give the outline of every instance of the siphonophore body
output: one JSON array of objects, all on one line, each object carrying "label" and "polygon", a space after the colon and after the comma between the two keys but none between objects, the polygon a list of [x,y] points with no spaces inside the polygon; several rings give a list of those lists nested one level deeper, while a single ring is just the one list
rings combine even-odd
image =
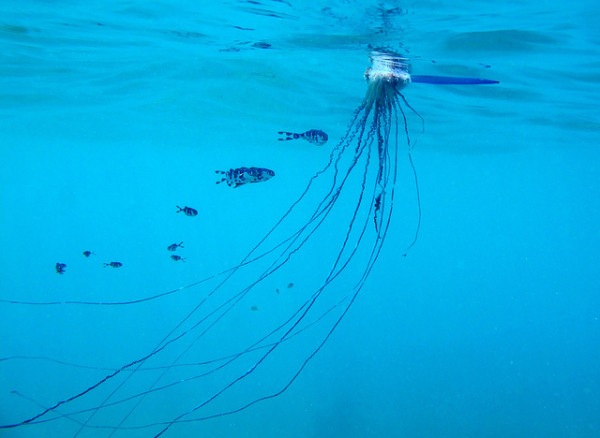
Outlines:
[{"label": "siphonophore body", "polygon": [[[14,393],[32,401],[30,415],[3,421],[2,429],[29,428],[58,428],[67,436],[167,436],[180,427],[241,412],[263,401],[275,398],[287,390],[332,335],[357,298],[379,257],[390,228],[399,184],[399,162],[407,164],[416,183],[408,123],[409,114],[423,121],[401,92],[411,82],[441,84],[490,84],[487,80],[410,75],[406,58],[384,51],[374,51],[371,56],[372,65],[365,74],[367,85],[366,95],[355,111],[342,137],[332,149],[325,165],[310,178],[300,195],[236,266],[189,285],[155,295],[119,302],[62,301],[43,303],[27,303],[4,300],[2,305],[106,306],[105,312],[111,312],[115,306],[145,306],[185,297],[183,315],[169,322],[170,328],[146,350],[111,369],[94,368],[83,384],[54,399],[40,399],[33,394]],[[267,288],[274,289],[289,272],[302,273],[302,281],[287,289],[293,297],[267,314],[264,304],[256,305]],[[416,185],[412,236],[401,255],[416,242],[420,224],[420,202]],[[177,207],[188,216],[196,216],[196,209]]]}]

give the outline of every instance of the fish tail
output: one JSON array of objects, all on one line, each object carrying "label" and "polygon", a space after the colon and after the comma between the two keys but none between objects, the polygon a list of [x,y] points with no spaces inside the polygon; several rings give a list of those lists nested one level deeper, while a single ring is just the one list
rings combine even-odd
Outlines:
[{"label": "fish tail", "polygon": [[298,135],[290,132],[278,132],[278,134],[287,136],[284,138],[280,138],[277,140],[282,141],[293,140]]},{"label": "fish tail", "polygon": [[[225,171],[215,170],[215,173],[218,174],[226,174],[226,172]],[[218,184],[224,181],[226,181],[226,178],[225,178],[221,179],[222,180],[216,182],[216,184]]]}]

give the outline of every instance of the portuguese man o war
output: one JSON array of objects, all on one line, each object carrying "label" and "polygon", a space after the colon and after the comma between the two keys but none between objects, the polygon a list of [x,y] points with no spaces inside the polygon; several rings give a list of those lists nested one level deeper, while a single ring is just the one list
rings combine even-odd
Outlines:
[{"label": "portuguese man o war", "polygon": [[[403,164],[412,169],[416,190],[411,190],[419,208],[409,248],[415,244],[419,231],[421,214],[417,181],[411,155],[412,142],[408,121],[412,116],[424,121],[402,94],[409,83],[446,84],[490,84],[496,82],[471,78],[451,78],[409,75],[408,60],[390,51],[378,50],[371,53],[372,66],[366,72],[367,91],[338,143],[331,149],[327,161],[308,181],[297,197],[258,241],[241,257],[236,265],[208,277],[170,291],[120,302],[93,301],[32,303],[38,305],[85,305],[99,307],[150,305],[155,301],[164,319],[164,299],[177,300],[179,313],[169,313],[167,333],[113,369],[96,368],[86,383],[57,398],[40,400],[30,394],[15,393],[34,402],[29,415],[4,421],[0,428],[45,427],[70,428],[71,436],[197,436],[185,428],[209,420],[239,413],[261,402],[276,398],[287,390],[330,338],[357,298],[377,261],[389,230],[397,196],[402,188],[399,176]],[[223,172],[223,181],[234,187],[271,178],[274,172],[259,168],[241,168]],[[293,289],[294,306],[261,301],[268,289],[272,300],[287,294],[272,294],[275,287],[282,283]],[[293,272],[294,283],[290,283],[288,270]],[[60,366],[81,366],[62,362]],[[189,207],[177,208],[187,214]]]}]

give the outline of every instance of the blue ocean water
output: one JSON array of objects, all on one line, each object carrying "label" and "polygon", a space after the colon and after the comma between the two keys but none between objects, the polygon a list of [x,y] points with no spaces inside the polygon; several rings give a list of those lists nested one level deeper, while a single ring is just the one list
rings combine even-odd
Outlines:
[{"label": "blue ocean water", "polygon": [[[155,437],[163,423],[179,419],[163,436],[180,437],[600,437],[600,230],[600,123],[598,112],[600,10],[594,2],[441,2],[346,1],[300,2],[275,0],[214,2],[122,1],[28,1],[0,3],[0,130],[3,134],[0,162],[0,425],[14,425],[53,408],[29,424],[0,430],[1,437]],[[335,327],[369,253],[361,247],[344,277],[327,288],[292,338],[263,360],[264,348],[234,359],[202,364],[242,352],[303,307],[331,269],[362,187],[353,179],[318,232],[283,267],[239,297],[265,270],[260,261],[247,267],[209,296],[217,282],[195,283],[238,264],[298,198],[314,174],[323,168],[366,93],[364,74],[373,47],[384,47],[406,54],[414,74],[477,77],[498,80],[498,85],[470,86],[409,85],[402,93],[425,122],[406,110],[422,210],[418,240],[403,257],[414,236],[419,213],[402,120],[391,122],[400,129],[397,191],[390,228],[377,261],[347,314]],[[214,171],[255,165],[276,171],[272,180],[234,189],[221,183]],[[304,141],[278,142],[278,131],[302,132],[310,129],[326,130],[330,140],[321,148]],[[306,222],[313,210],[296,210],[275,241]],[[66,301],[125,302],[173,291],[163,297],[130,305],[76,305]],[[183,240],[185,263],[172,261],[166,246]],[[323,198],[323,192],[311,187],[306,204],[312,209]],[[176,215],[176,205],[196,207],[198,217]],[[161,341],[182,335],[160,352],[142,361]],[[222,416],[263,397],[277,394],[236,413]],[[60,302],[54,305],[13,304],[6,301]],[[112,260],[124,263],[118,270],[101,265]],[[67,265],[64,275],[54,272],[57,261]],[[123,365],[139,363],[104,381]],[[179,325],[201,303],[201,309]]]}]

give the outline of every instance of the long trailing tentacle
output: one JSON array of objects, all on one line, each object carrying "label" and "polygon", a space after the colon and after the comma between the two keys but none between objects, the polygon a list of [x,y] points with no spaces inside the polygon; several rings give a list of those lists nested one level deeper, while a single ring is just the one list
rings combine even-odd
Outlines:
[{"label": "long trailing tentacle", "polygon": [[425,132],[425,121],[424,119],[419,112],[414,109],[408,102],[405,97],[402,93],[398,92],[398,94],[401,98],[406,106],[421,120],[421,134]]},{"label": "long trailing tentacle", "polygon": [[[415,188],[418,213],[418,220],[413,240],[405,250],[404,254],[405,258],[410,249],[416,244],[420,230],[422,214],[420,194],[416,169],[412,158],[411,149],[412,145],[411,144],[406,115],[400,104],[397,101],[395,104],[397,109],[395,113],[397,118],[397,111],[399,110],[402,116],[407,142],[408,151],[407,152],[410,166],[412,171],[415,184]],[[423,119],[408,103],[403,95],[398,92],[398,94],[402,99],[405,104],[423,120]]]}]

